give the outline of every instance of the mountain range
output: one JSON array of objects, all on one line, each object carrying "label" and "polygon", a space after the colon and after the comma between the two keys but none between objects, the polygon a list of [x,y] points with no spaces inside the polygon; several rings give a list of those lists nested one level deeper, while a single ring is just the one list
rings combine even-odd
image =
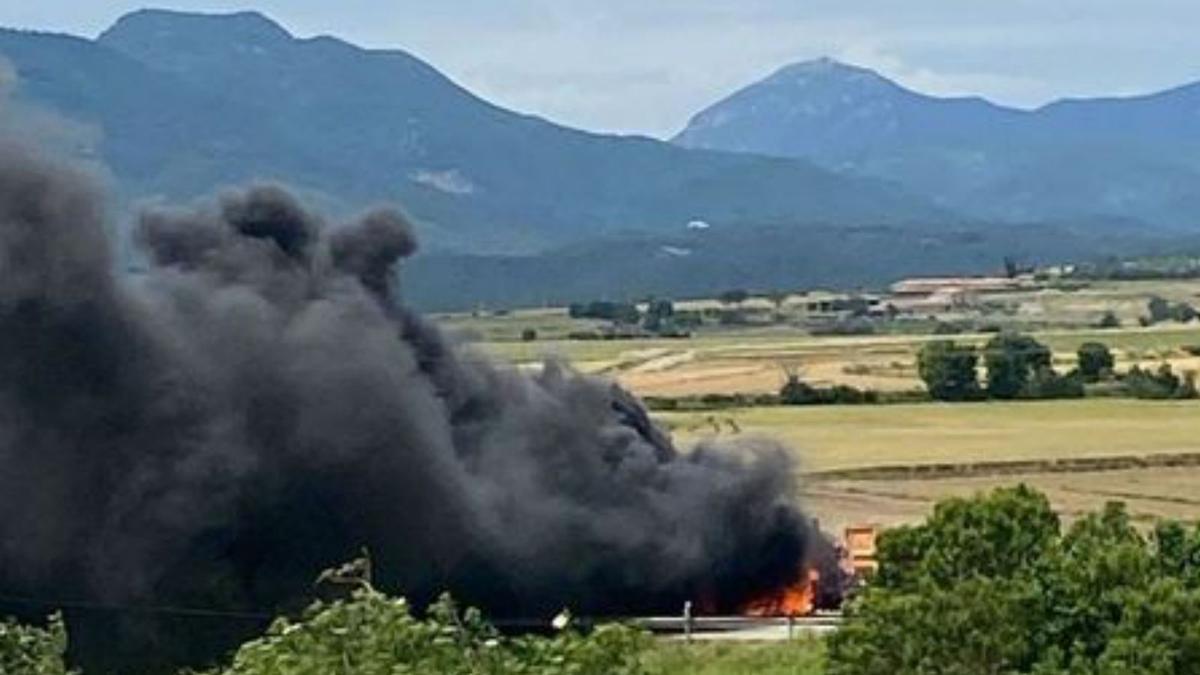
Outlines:
[{"label": "mountain range", "polygon": [[825,59],[789,65],[698,113],[673,141],[683,146],[805,159],[845,174],[874,177],[899,183],[947,209],[979,219],[1020,222],[1088,218],[1116,218],[1175,228],[1200,227],[1200,83],[1144,96],[1058,101],[1030,111],[1004,107],[977,97],[939,98],[909,90],[873,71]]},{"label": "mountain range", "polygon": [[698,218],[713,222],[768,224],[945,218],[944,212],[884,181],[839,175],[805,161],[690,149],[647,138],[591,134],[499,108],[474,96],[416,57],[401,51],[363,49],[329,36],[300,40],[263,15],[251,12],[215,16],[146,9],[124,16],[95,40],[8,30],[0,32],[0,53],[16,67],[17,95],[102,130],[96,153],[107,163],[126,196],[179,198],[206,194],[223,185],[254,179],[283,180],[333,210],[351,210],[382,200],[399,201],[420,224],[424,241],[433,248],[475,252],[528,252],[622,231],[662,232]]},{"label": "mountain range", "polygon": [[1200,89],[1194,86],[1143,98],[1061,102],[1035,111],[1014,110],[973,98],[945,99],[912,92],[868,70],[825,60],[792,65],[700,113],[674,141],[591,133],[492,105],[405,51],[365,49],[330,36],[298,38],[259,12],[210,15],[145,9],[123,16],[97,39],[0,28],[0,91],[9,106],[45,110],[73,132],[63,146],[75,157],[104,165],[126,214],[143,201],[195,199],[255,179],[286,183],[319,207],[338,216],[384,201],[402,204],[418,225],[424,249],[406,274],[406,289],[420,303],[440,308],[662,293],[697,294],[729,287],[880,283],[900,274],[982,271],[1011,254],[1032,260],[1098,255],[1150,245],[1196,225]]}]

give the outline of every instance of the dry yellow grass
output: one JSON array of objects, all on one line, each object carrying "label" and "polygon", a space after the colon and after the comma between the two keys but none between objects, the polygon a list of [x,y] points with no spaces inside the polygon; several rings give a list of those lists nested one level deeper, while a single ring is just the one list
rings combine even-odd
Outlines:
[{"label": "dry yellow grass", "polygon": [[1143,526],[1151,526],[1157,519],[1169,518],[1193,523],[1200,521],[1200,471],[1193,468],[1154,468],[1122,471],[1041,474],[926,480],[851,481],[807,481],[802,485],[800,498],[807,510],[820,520],[829,531],[838,532],[848,524],[871,523],[886,526],[918,522],[927,516],[938,500],[953,496],[966,496],[1003,485],[1028,484],[1047,494],[1056,510],[1066,521],[1099,509],[1108,501],[1123,501],[1135,520]]},{"label": "dry yellow grass", "polygon": [[[793,448],[804,471],[928,464],[1130,456],[1200,452],[1200,402],[1151,402],[1122,399],[1093,399],[1080,401],[762,408],[704,413],[677,413],[661,415],[684,444],[713,435],[707,417],[735,419],[743,435],[756,434],[777,438]],[[801,501],[833,532],[850,523],[871,522],[887,525],[920,521],[940,498],[1025,482],[1045,491],[1065,518],[1101,507],[1108,500],[1126,501],[1134,515],[1146,524],[1163,517],[1200,522],[1200,468],[1148,468],[1131,470],[961,477],[940,479],[826,480],[802,479]],[[721,435],[731,437],[727,423]]]},{"label": "dry yellow grass", "polygon": [[686,443],[712,432],[707,417],[733,418],[744,434],[757,434],[776,438],[793,448],[806,471],[887,465],[1049,459],[1100,456],[1144,455],[1158,453],[1200,452],[1200,402],[1156,402],[1121,399],[1092,399],[1072,401],[990,402],[985,403],[839,406],[770,407],[699,413],[664,413],[658,416]]},{"label": "dry yellow grass", "polygon": [[[686,339],[662,339],[627,341],[594,341],[484,342],[479,348],[504,361],[521,365],[550,357],[572,362],[580,371],[611,376],[641,396],[684,396],[711,393],[759,393],[777,391],[790,368],[817,385],[841,384],[887,392],[922,389],[916,373],[916,354],[924,343],[937,337],[901,335],[849,337],[815,337],[798,333],[754,332],[707,335]],[[1171,326],[1111,331],[1079,330],[1042,331],[1034,336],[1052,347],[1059,368],[1071,368],[1080,343],[1097,340],[1112,346],[1118,358],[1118,370],[1136,363],[1152,367],[1165,362],[1179,371],[1200,369],[1200,360],[1182,351],[1183,346],[1200,345],[1200,326]],[[952,338],[961,342],[981,345],[991,335],[965,335]]]}]

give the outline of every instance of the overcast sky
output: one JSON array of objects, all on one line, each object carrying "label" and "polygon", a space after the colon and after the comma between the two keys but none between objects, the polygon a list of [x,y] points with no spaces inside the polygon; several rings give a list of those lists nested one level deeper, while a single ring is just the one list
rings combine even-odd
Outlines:
[{"label": "overcast sky", "polygon": [[[1062,96],[1141,93],[1200,79],[1200,0],[368,0],[257,0],[250,2],[180,0],[166,7],[207,12],[257,8],[300,36],[330,33],[365,46],[403,48],[425,59],[468,88],[501,105],[587,129],[670,136],[696,111],[784,64],[826,55],[875,69],[911,87],[934,94],[981,94],[1002,103],[1031,107]],[[142,5],[124,0],[10,0],[0,4],[0,25],[95,35],[121,14]]]}]

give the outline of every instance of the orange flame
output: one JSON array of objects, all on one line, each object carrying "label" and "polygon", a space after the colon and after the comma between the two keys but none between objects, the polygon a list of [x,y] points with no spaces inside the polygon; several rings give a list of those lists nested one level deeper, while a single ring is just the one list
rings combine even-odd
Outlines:
[{"label": "orange flame", "polygon": [[802,579],[751,600],[741,608],[741,615],[757,617],[793,617],[811,614],[814,609],[815,591],[819,577],[817,570],[811,569],[804,574]]}]

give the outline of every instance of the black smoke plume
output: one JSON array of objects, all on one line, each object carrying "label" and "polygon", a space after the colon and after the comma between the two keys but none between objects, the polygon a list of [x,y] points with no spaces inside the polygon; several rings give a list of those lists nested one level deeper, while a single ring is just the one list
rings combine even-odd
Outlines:
[{"label": "black smoke plume", "polygon": [[726,612],[757,592],[795,577],[810,540],[805,518],[793,504],[793,467],[780,447],[763,442],[677,451],[635,398],[608,383],[551,363],[535,375],[490,365],[400,303],[395,286],[397,264],[416,249],[411,226],[397,211],[377,210],[352,223],[329,228],[280,187],[256,187],[230,194],[208,209],[148,212],[141,216],[136,237],[149,262],[144,274],[116,275],[105,235],[105,202],[82,176],[17,148],[0,147],[0,613],[42,614],[63,605],[73,633],[75,657],[88,665],[144,673],[176,663],[203,663],[263,626],[255,616],[294,609],[306,601],[318,571],[370,549],[380,587],[424,601],[444,589],[498,617],[545,617],[566,606],[582,614],[677,613],[686,599]]}]

